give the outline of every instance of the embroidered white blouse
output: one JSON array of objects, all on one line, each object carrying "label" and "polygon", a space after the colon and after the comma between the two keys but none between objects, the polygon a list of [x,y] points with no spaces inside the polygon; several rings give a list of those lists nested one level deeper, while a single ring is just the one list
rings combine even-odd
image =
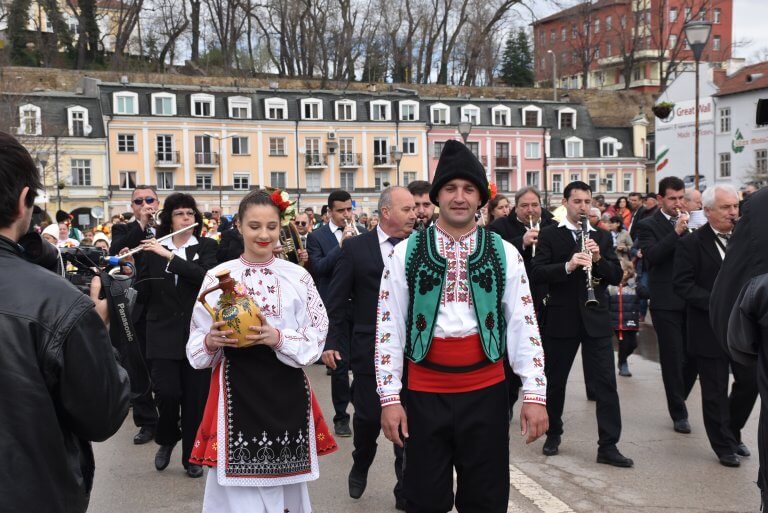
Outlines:
[{"label": "embroidered white blouse", "polygon": [[[514,372],[523,380],[524,402],[546,403],[546,379],[544,373],[544,355],[523,260],[514,246],[504,241],[507,266],[507,277],[502,301],[507,322],[507,356]],[[405,264],[407,241],[397,245],[386,259],[380,287],[377,321],[375,361],[378,391],[382,405],[400,403],[406,334],[406,324],[409,302],[409,285],[406,281]],[[467,261],[477,245],[477,228],[456,239],[436,226],[435,234],[438,253],[446,259],[448,264],[441,302],[435,324],[434,338],[464,337],[477,333],[477,322],[467,281]]]}]

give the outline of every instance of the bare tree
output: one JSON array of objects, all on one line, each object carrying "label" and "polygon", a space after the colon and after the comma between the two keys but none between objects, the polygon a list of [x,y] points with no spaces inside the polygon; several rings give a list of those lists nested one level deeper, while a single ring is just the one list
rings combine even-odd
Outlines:
[{"label": "bare tree", "polygon": [[[463,81],[464,85],[468,86],[477,84],[478,66],[482,53],[490,51],[489,42],[498,36],[497,31],[500,24],[512,8],[519,3],[519,0],[500,0],[488,2],[480,0],[473,4],[473,13],[468,25],[472,37],[467,38],[467,60],[466,74]],[[497,51],[499,46],[497,40]]]},{"label": "bare tree", "polygon": [[113,14],[113,20],[115,28],[115,39],[114,43],[112,67],[115,69],[121,69],[124,64],[124,58],[130,42],[136,28],[137,28],[144,4],[144,0],[126,0],[116,2],[116,8]]},{"label": "bare tree", "polygon": [[151,57],[156,58],[156,71],[163,71],[167,62],[172,65],[176,52],[177,40],[182,36],[189,26],[190,20],[187,11],[187,3],[174,0],[153,0],[153,13],[146,24],[147,32],[147,40],[152,39],[156,44],[157,54]]},{"label": "bare tree", "polygon": [[589,82],[590,70],[595,62],[600,58],[600,49],[606,32],[605,28],[601,31],[600,22],[595,15],[595,6],[589,1],[578,5],[572,16],[569,17],[572,31],[571,36],[568,40],[573,59],[573,63],[577,66],[583,78],[582,83],[582,89],[586,89],[590,86]]}]

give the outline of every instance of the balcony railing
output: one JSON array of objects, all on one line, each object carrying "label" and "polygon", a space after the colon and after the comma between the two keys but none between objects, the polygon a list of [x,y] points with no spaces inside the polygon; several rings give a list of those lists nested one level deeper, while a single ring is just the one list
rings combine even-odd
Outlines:
[{"label": "balcony railing", "polygon": [[218,165],[219,160],[219,156],[217,152],[195,152],[195,165],[198,167],[213,167]]},{"label": "balcony railing", "polygon": [[315,168],[320,167],[327,167],[327,155],[318,153],[307,153],[305,156],[305,167],[311,167]]},{"label": "balcony railing", "polygon": [[516,155],[512,156],[495,156],[495,168],[517,168],[517,156]]},{"label": "balcony railing", "polygon": [[391,166],[395,164],[391,159],[389,155],[373,155],[373,166]]},{"label": "balcony railing", "polygon": [[340,167],[361,167],[361,154],[355,153],[339,153],[339,163]]},{"label": "balcony railing", "polygon": [[179,151],[160,151],[155,153],[155,167],[177,167],[180,163],[180,155]]}]

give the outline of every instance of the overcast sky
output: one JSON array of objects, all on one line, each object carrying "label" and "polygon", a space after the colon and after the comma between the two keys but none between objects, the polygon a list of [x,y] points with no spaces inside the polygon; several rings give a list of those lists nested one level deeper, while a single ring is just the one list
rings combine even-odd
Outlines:
[{"label": "overcast sky", "polygon": [[[734,49],[734,56],[746,58],[750,61],[754,61],[757,52],[764,48],[766,54],[764,58],[768,59],[768,32],[765,21],[768,16],[768,0],[733,0],[734,9],[733,32],[735,42],[741,41],[750,41],[748,45]],[[580,2],[570,0],[528,0],[528,4],[532,6],[532,10],[537,18],[541,18],[560,10],[557,5],[570,6]],[[531,20],[531,11],[524,9],[519,9],[524,19]]]}]

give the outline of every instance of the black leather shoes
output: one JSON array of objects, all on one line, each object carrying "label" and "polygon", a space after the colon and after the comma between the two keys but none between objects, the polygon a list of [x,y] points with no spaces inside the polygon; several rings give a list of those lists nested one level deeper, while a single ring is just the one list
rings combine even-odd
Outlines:
[{"label": "black leather shoes", "polygon": [[629,468],[633,466],[633,460],[624,456],[615,447],[607,450],[601,451],[599,449],[596,460],[598,463],[611,465],[616,467]]},{"label": "black leather shoes", "polygon": [[675,432],[687,434],[691,433],[691,427],[689,421],[686,419],[682,419],[680,420],[674,421],[673,427]]},{"label": "black leather shoes", "polygon": [[342,437],[350,437],[352,434],[348,421],[339,421],[334,423],[334,431],[337,436]]},{"label": "black leather shoes", "polygon": [[187,475],[191,478],[198,478],[202,476],[203,474],[203,470],[202,466],[193,464],[191,464],[187,467],[186,471]]},{"label": "black leather shoes", "polygon": [[740,461],[739,457],[735,454],[725,454],[720,456],[719,457],[719,461],[721,465],[728,467],[740,467]]},{"label": "black leather shoes", "polygon": [[359,499],[363,494],[367,485],[367,472],[359,471],[354,464],[350,472],[348,479],[349,494],[352,499]]},{"label": "black leather shoes", "polygon": [[743,457],[747,457],[751,456],[751,453],[748,448],[744,443],[739,443],[735,452],[739,456]]},{"label": "black leather shoes", "polygon": [[547,436],[547,437],[542,449],[542,453],[546,456],[553,456],[559,454],[559,446],[561,442],[560,436]]},{"label": "black leather shoes", "polygon": [[155,466],[158,471],[162,471],[169,465],[172,452],[175,446],[176,445],[161,445],[156,454],[155,459]]},{"label": "black leather shoes", "polygon": [[141,427],[138,433],[134,437],[132,442],[136,445],[142,445],[148,443],[154,439],[154,429],[147,427]]},{"label": "black leather shoes", "polygon": [[404,498],[400,497],[401,498],[396,498],[395,509],[401,511],[406,511],[406,502]]}]

